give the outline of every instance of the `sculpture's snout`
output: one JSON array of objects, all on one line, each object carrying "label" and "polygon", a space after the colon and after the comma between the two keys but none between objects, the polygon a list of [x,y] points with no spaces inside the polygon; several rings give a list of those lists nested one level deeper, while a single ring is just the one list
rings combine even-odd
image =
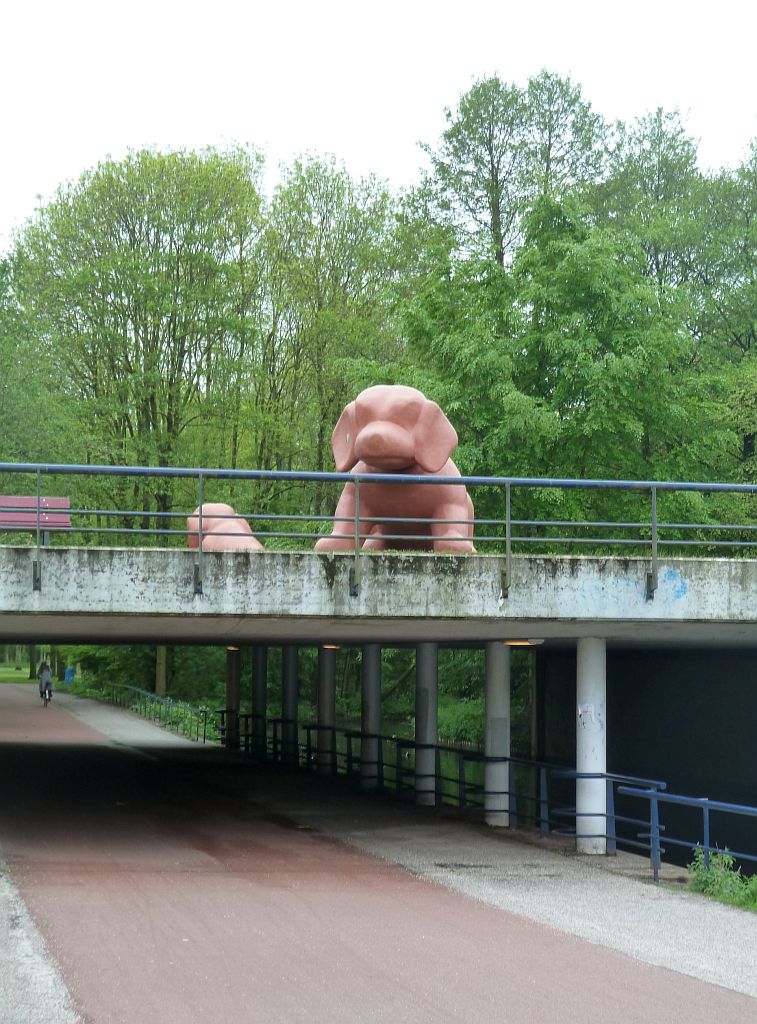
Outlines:
[{"label": "sculpture's snout", "polygon": [[388,470],[405,468],[415,463],[415,441],[412,433],[400,425],[386,421],[376,420],[366,425],[359,432],[355,440],[355,451],[358,459],[370,465]]}]

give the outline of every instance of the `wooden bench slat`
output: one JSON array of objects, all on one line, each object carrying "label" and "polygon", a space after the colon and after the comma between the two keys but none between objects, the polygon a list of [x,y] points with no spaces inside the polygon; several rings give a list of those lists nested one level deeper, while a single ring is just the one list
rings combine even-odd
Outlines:
[{"label": "wooden bench slat", "polygon": [[[31,497],[0,495],[0,529],[36,529],[38,504],[36,496]],[[39,522],[42,529],[70,529],[72,525],[70,515],[61,510],[70,509],[70,499],[63,497],[53,497],[41,496],[39,503]]]}]

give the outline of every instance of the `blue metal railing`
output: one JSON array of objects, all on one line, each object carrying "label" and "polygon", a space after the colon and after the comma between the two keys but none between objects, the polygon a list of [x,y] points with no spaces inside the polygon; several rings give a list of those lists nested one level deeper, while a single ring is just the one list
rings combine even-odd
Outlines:
[{"label": "blue metal railing", "polygon": [[[710,868],[710,855],[723,848],[711,845],[711,814],[717,812],[740,817],[757,818],[757,807],[736,804],[702,798],[698,798],[676,795],[624,784],[618,791],[623,795],[649,801],[649,831],[641,836],[649,840],[645,848],[649,849],[655,881],[658,880],[663,850],[661,843],[663,834],[665,844],[691,849],[698,847],[703,850],[705,870]],[[700,809],[702,813],[702,838],[693,840],[674,837],[666,832],[665,826],[660,823],[660,803]],[[727,850],[735,859],[757,864],[757,853],[740,852],[731,849]]]},{"label": "blue metal railing", "polygon": [[[558,818],[571,820],[597,818],[606,819],[606,831],[599,836],[607,841],[607,853],[615,853],[619,841],[625,846],[644,850],[649,849],[649,845],[625,835],[618,840],[617,829],[618,824],[645,827],[648,823],[644,820],[617,814],[615,808],[615,794],[622,792],[624,786],[633,785],[647,787],[649,791],[661,792],[667,790],[667,784],[660,780],[645,779],[614,773],[579,772],[569,769],[553,769],[551,773],[552,777],[575,781],[603,780],[605,784],[606,814],[581,812],[579,816],[575,807],[560,807],[553,810],[553,815]],[[578,839],[597,839],[596,833],[579,833],[577,825],[573,828],[567,827],[557,830]]]},{"label": "blue metal railing", "polygon": [[[487,797],[506,797],[509,826],[534,825],[544,837],[552,833],[577,838],[606,839],[608,854],[615,854],[618,844],[649,853],[654,880],[659,881],[663,843],[690,850],[703,849],[705,870],[709,868],[711,854],[725,848],[712,843],[711,815],[715,813],[757,819],[757,807],[667,793],[665,782],[615,773],[582,773],[543,761],[514,757],[493,757],[453,745],[420,743],[414,739],[311,723],[299,724],[294,719],[272,718],[220,708],[214,711],[177,702],[131,686],[110,684],[101,691],[100,699],[131,709],[159,725],[204,743],[208,739],[210,715],[217,719],[210,731],[224,745],[289,768],[301,768],[355,781],[368,779],[371,787],[402,799],[415,794],[420,787],[425,793],[433,792],[436,803],[456,806],[462,815],[485,813]],[[587,814],[557,802],[549,781],[571,782],[602,779],[606,786],[606,813]],[[702,837],[679,838],[670,834],[660,820],[660,805],[677,805],[702,811]],[[616,813],[616,796],[645,800],[649,803],[648,819]],[[484,766],[507,764],[508,785],[506,790],[486,790]],[[565,823],[583,817],[599,817],[606,821],[605,832],[583,835]],[[419,777],[416,768],[416,752],[434,750],[433,772]],[[754,852],[727,850],[736,860],[757,864],[757,829]],[[642,829],[635,837],[618,834],[618,824]],[[364,741],[369,741],[372,755],[368,760],[363,757]],[[469,766],[478,766],[477,778],[469,777]],[[456,770],[449,775],[449,763],[456,763]]]},{"label": "blue metal railing", "polygon": [[[359,783],[367,778],[370,788],[401,799],[412,798],[421,789],[435,794],[435,802],[457,808],[462,816],[485,814],[487,797],[505,797],[508,803],[504,811],[512,828],[521,824],[538,828],[541,834],[606,840],[608,854],[614,854],[619,846],[648,853],[654,880],[658,881],[664,842],[693,851],[698,846],[704,850],[705,867],[709,867],[709,854],[721,847],[711,844],[709,816],[713,812],[757,818],[757,808],[671,794],[666,791],[666,782],[616,773],[581,773],[548,762],[516,757],[494,757],[452,745],[419,743],[409,738],[307,723],[298,726],[298,767]],[[577,814],[575,806],[565,807],[561,795],[553,792],[555,782],[572,784],[583,779],[602,779],[606,786],[606,814]],[[702,809],[703,829],[702,838],[672,838],[660,821],[659,804],[676,804]],[[285,719],[268,719],[266,757],[282,763],[281,730]],[[651,802],[648,819],[617,813],[617,796],[637,797]],[[508,788],[496,791],[485,788],[485,766],[507,764]],[[597,817],[607,822],[604,832],[583,835],[569,824],[578,818]],[[434,772],[420,779],[416,771],[416,752],[433,749]],[[736,859],[757,864],[757,833],[754,852],[729,851]],[[363,741],[370,741],[373,754],[367,762],[363,757]],[[478,769],[472,779],[470,768]]]},{"label": "blue metal railing", "polygon": [[[478,549],[504,554],[503,593],[506,597],[511,581],[511,560],[515,548],[589,547],[603,552],[634,549],[651,559],[646,591],[651,598],[657,586],[660,547],[690,551],[692,547],[709,550],[750,552],[757,547],[757,523],[660,521],[657,501],[662,493],[757,495],[757,484],[703,482],[478,476],[447,477],[398,474],[364,474],[293,471],[18,463],[0,462],[0,473],[21,480],[15,490],[34,490],[40,498],[43,478],[59,477],[100,478],[140,478],[189,481],[190,499],[183,488],[183,508],[168,511],[99,507],[70,508],[74,535],[101,543],[115,537],[152,538],[171,543],[187,540],[186,517],[208,500],[208,482],[223,481],[233,484],[304,485],[355,484],[355,510],[336,521],[355,525],[353,589],[359,585],[361,544],[379,521],[384,527],[383,538],[427,543],[430,520],[410,517],[369,518],[361,515],[360,486],[378,483],[397,486],[442,484],[501,494],[494,503],[502,509],[502,516],[441,521],[473,529]],[[518,493],[549,490],[624,493],[644,497],[639,519],[515,518],[512,510]],[[334,516],[309,511],[310,501],[303,492],[301,508],[286,513],[268,508],[237,508],[238,516],[246,520],[259,540],[274,542],[314,542],[334,523]],[[201,542],[196,555],[195,589],[201,589],[203,547]],[[37,561],[41,560],[40,530],[36,530]],[[34,478],[24,485],[24,477]]]}]

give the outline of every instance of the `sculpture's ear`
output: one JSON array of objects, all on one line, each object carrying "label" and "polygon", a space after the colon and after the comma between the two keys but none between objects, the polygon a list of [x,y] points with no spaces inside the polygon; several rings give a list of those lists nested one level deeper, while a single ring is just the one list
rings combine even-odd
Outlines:
[{"label": "sculpture's ear", "polygon": [[357,460],[355,453],[355,438],[357,431],[357,425],[355,403],[354,400],[345,407],[332,433],[332,446],[337,472],[347,472],[354,466]]},{"label": "sculpture's ear", "polygon": [[429,400],[425,400],[414,431],[415,445],[415,460],[425,471],[433,474],[441,470],[457,446],[458,438],[455,429],[437,404]]}]

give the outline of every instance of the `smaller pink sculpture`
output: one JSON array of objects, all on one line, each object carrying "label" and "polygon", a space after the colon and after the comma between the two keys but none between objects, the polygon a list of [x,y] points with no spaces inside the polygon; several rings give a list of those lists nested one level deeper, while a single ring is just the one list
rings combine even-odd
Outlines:
[{"label": "smaller pink sculpture", "polygon": [[[460,473],[450,457],[457,445],[457,434],[440,407],[414,388],[398,385],[377,385],[364,390],[343,411],[332,435],[332,445],[337,471],[360,474],[381,473],[459,477]],[[436,552],[462,553],[476,551],[472,543],[474,511],[472,502],[463,484],[399,484],[362,482],[360,486],[360,535],[367,535],[362,544],[362,550],[384,550],[389,548],[430,549]],[[338,503],[332,535],[317,540],[316,551],[353,550],[355,541],[355,485],[347,482]],[[424,540],[403,539],[411,535],[428,537]],[[406,522],[402,519],[431,520],[427,523]]]},{"label": "smaller pink sculpture", "polygon": [[[223,503],[204,503],[202,509],[203,551],[237,551],[246,550],[263,551],[263,546],[253,535],[248,522],[236,513],[232,507]],[[187,542],[190,548],[199,548],[199,506],[187,520],[188,533]]]}]

